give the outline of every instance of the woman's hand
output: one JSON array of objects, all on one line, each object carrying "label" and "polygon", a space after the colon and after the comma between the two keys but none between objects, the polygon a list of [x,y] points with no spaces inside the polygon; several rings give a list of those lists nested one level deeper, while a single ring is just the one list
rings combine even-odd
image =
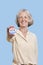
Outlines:
[{"label": "woman's hand", "polygon": [[9,29],[9,31],[11,31],[15,30],[15,27],[14,26],[10,26]]},{"label": "woman's hand", "polygon": [[16,29],[15,28],[14,26],[11,26],[7,28],[7,38],[11,39],[14,35],[15,34],[12,34],[8,31],[12,31]]}]

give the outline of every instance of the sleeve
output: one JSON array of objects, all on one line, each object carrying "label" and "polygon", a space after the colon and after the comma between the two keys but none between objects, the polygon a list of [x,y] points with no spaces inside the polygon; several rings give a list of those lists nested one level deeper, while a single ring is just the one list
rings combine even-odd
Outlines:
[{"label": "sleeve", "polygon": [[14,36],[11,38],[7,37],[7,41],[12,43],[15,39],[15,36]]},{"label": "sleeve", "polygon": [[15,36],[13,36],[10,40],[10,41],[12,44],[15,40]]},{"label": "sleeve", "polygon": [[36,65],[38,65],[38,43],[36,35],[35,36],[35,41],[34,39],[35,43],[35,55],[36,61]]}]

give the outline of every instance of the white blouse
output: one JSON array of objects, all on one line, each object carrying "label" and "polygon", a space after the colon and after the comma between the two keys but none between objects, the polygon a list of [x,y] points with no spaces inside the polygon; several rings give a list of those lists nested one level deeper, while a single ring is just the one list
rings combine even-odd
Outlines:
[{"label": "white blouse", "polygon": [[37,40],[36,35],[35,34],[30,32],[31,31],[28,31],[26,36],[25,38],[20,30],[17,30],[15,34],[12,38],[12,39],[9,40],[12,42],[12,47],[13,51],[12,49],[14,56],[14,60],[21,64],[29,64],[27,63],[36,64],[37,65],[38,55]]}]

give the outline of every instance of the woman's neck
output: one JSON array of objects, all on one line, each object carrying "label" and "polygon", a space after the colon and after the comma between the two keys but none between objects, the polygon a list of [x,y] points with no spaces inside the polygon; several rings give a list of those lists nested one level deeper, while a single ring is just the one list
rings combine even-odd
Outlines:
[{"label": "woman's neck", "polygon": [[25,38],[28,30],[27,28],[19,28],[19,29],[23,34],[25,36]]}]

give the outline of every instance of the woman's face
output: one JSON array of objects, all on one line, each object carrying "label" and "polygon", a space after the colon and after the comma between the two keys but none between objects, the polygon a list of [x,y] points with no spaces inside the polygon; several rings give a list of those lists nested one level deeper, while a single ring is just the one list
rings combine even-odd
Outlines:
[{"label": "woman's face", "polygon": [[29,18],[26,12],[21,12],[19,15],[18,20],[18,24],[19,22],[20,27],[28,27],[28,24]]}]

